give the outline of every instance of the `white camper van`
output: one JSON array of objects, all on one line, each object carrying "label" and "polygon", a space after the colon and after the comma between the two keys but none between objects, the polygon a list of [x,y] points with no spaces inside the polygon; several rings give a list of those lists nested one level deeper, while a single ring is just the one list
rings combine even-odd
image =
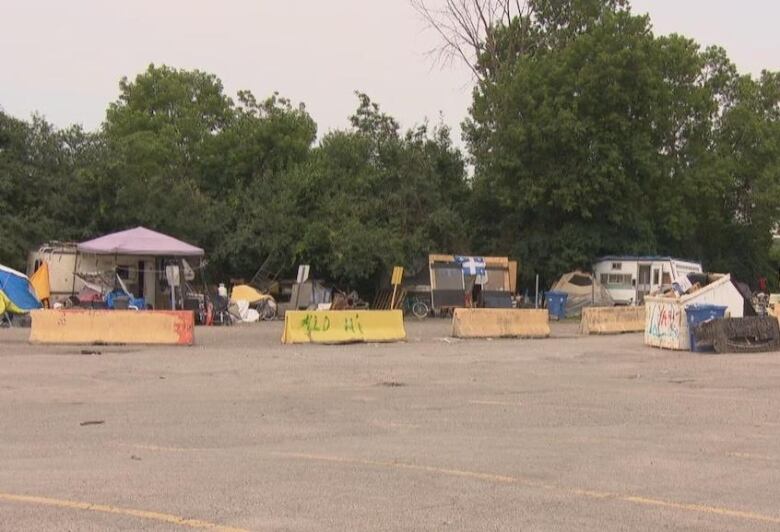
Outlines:
[{"label": "white camper van", "polygon": [[700,263],[668,257],[654,256],[608,256],[598,259],[593,266],[593,273],[607,290],[615,302],[622,305],[640,305],[644,303],[644,297],[650,293],[671,287],[673,280],[680,276],[686,275],[690,273],[702,273],[702,267]]}]

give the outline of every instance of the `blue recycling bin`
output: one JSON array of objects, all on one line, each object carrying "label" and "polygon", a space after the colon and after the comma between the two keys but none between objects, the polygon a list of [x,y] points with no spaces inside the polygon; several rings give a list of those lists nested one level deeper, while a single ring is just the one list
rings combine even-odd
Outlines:
[{"label": "blue recycling bin", "polygon": [[566,306],[568,295],[567,293],[555,291],[548,291],[546,295],[547,299],[547,303],[549,314],[559,320],[566,318]]},{"label": "blue recycling bin", "polygon": [[686,307],[686,311],[691,350],[694,352],[704,352],[709,350],[701,346],[697,346],[694,333],[696,326],[710,320],[715,319],[723,318],[728,307],[708,304],[699,304],[697,305],[690,305]]}]

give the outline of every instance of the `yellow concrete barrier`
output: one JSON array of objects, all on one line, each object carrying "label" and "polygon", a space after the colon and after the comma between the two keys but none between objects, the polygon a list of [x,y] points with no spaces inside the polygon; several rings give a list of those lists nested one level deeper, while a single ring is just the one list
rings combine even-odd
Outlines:
[{"label": "yellow concrete barrier", "polygon": [[469,309],[461,308],[454,311],[452,323],[452,336],[460,338],[506,338],[510,337],[525,338],[541,338],[550,336],[549,315],[547,309]]},{"label": "yellow concrete barrier", "polygon": [[778,321],[779,325],[780,323],[780,304],[776,304],[776,306],[772,308],[771,307],[768,311],[769,314],[776,317]]},{"label": "yellow concrete barrier", "polygon": [[644,306],[633,306],[629,307],[607,307],[601,308],[591,307],[583,309],[580,326],[580,333],[585,334],[616,334],[634,332],[643,332],[645,329],[645,310]]},{"label": "yellow concrete barrier", "polygon": [[30,336],[30,343],[65,344],[157,344],[190,345],[194,344],[194,314],[190,311],[149,311],[115,310],[59,309],[52,310],[37,310],[31,312],[32,322]]},{"label": "yellow concrete barrier", "polygon": [[285,316],[285,324],[281,342],[285,344],[308,343],[337,344],[360,342],[392,342],[405,340],[406,336],[402,310],[344,310],[342,311],[286,311]]}]

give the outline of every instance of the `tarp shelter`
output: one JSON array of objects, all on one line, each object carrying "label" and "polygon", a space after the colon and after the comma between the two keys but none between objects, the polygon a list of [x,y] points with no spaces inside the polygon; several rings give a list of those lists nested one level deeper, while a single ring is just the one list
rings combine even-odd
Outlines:
[{"label": "tarp shelter", "polygon": [[552,291],[561,292],[568,294],[566,306],[566,316],[577,316],[582,314],[582,309],[588,307],[609,307],[614,305],[614,302],[608,291],[592,274],[577,270],[563,275],[552,287]]},{"label": "tarp shelter", "polygon": [[40,302],[36,297],[33,289],[27,276],[13,269],[0,265],[0,315],[6,313],[23,314],[29,311],[41,308],[42,306]]},{"label": "tarp shelter", "polygon": [[186,257],[200,257],[204,255],[204,250],[167,235],[140,226],[135,228],[110,234],[77,244],[78,252],[100,255],[130,255],[153,256]]},{"label": "tarp shelter", "polygon": [[271,299],[271,296],[262,293],[248,285],[235,285],[231,291],[230,300],[235,302],[242,301],[247,301],[250,305],[264,300]]}]

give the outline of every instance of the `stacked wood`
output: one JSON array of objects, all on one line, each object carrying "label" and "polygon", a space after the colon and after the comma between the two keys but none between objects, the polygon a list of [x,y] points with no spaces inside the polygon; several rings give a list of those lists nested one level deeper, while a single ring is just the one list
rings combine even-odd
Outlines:
[{"label": "stacked wood", "polygon": [[393,289],[385,290],[378,291],[370,308],[374,310],[393,310],[402,308],[404,299],[406,298],[406,290],[402,289],[397,290],[395,304],[392,309],[391,308],[391,304],[393,293]]}]

